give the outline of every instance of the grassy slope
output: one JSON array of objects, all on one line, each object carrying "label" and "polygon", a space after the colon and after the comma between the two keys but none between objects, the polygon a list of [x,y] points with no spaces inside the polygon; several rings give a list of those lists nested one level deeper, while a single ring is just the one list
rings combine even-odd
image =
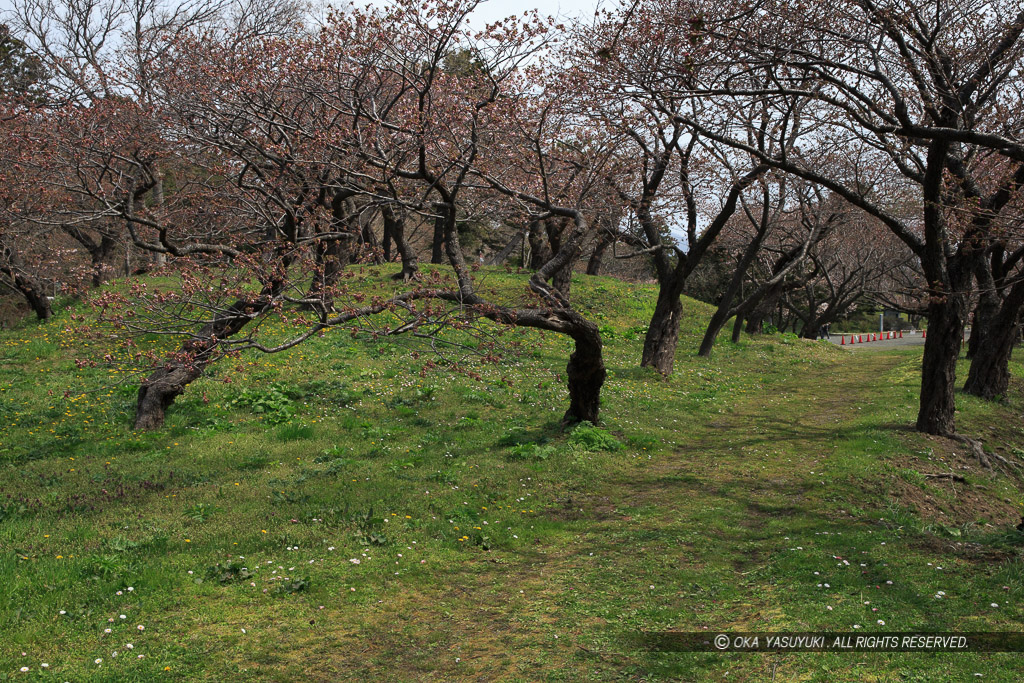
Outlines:
[{"label": "grassy slope", "polygon": [[[689,302],[675,376],[667,381],[637,368],[642,325],[654,300],[650,289],[601,278],[580,278],[574,294],[604,327],[610,376],[604,394],[604,427],[625,446],[617,450],[605,431],[565,436],[556,427],[566,399],[561,377],[568,348],[564,339],[530,333],[525,354],[474,379],[443,371],[410,372],[430,356],[411,359],[412,342],[373,342],[332,335],[281,356],[245,358],[193,385],[158,434],[133,434],[128,428],[134,390],[103,370],[77,369],[73,359],[91,354],[63,319],[0,335],[0,643],[0,680],[25,676],[79,681],[424,679],[679,680],[962,680],[984,672],[984,680],[1021,680],[1020,655],[793,654],[771,655],[648,653],[627,638],[637,630],[913,630],[1020,630],[1024,584],[1020,534],[1007,532],[1020,516],[1022,494],[1003,476],[992,476],[945,444],[903,430],[914,418],[918,351],[851,354],[824,344],[780,336],[720,346],[710,361],[693,356],[709,308]],[[1024,447],[1019,386],[1004,406],[961,400],[961,426],[1010,458]],[[929,477],[955,468],[966,483]]]}]

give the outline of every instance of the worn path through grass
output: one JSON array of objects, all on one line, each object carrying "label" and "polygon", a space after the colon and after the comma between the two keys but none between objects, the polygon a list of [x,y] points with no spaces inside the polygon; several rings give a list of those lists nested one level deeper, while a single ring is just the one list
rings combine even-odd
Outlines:
[{"label": "worn path through grass", "polygon": [[[606,680],[611,677],[642,680],[960,680],[980,672],[989,680],[1018,680],[1022,670],[1014,655],[977,656],[878,654],[729,655],[646,652],[628,637],[640,631],[763,630],[955,630],[976,622],[977,600],[948,609],[935,591],[960,587],[955,579],[936,582],[935,565],[972,573],[972,559],[945,555],[889,520],[885,452],[902,447],[897,437],[876,431],[892,407],[882,392],[887,377],[908,361],[906,355],[878,353],[843,357],[834,363],[806,369],[769,392],[737,396],[730,411],[704,423],[687,422],[688,443],[619,477],[581,488],[545,514],[562,523],[560,530],[529,553],[466,563],[450,569],[437,585],[372,606],[362,627],[380,636],[363,642],[366,674],[379,674],[396,656],[423,677],[480,680]],[[337,662],[338,653],[323,652],[323,658]]]}]

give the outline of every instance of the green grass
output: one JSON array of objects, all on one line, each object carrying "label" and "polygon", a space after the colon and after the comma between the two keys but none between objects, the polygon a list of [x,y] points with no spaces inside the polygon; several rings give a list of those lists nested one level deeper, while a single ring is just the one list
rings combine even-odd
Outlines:
[{"label": "green grass", "polygon": [[[1021,680],[1020,655],[648,653],[631,638],[639,631],[764,630],[1021,630],[1024,540],[1013,529],[1024,499],[1012,478],[980,468],[947,443],[913,434],[919,350],[854,353],[784,334],[719,345],[710,360],[694,356],[710,307],[688,301],[675,373],[669,380],[638,367],[644,324],[654,302],[652,288],[584,276],[573,284],[576,303],[604,329],[608,370],[601,424],[563,433],[557,424],[567,401],[563,378],[569,344],[560,336],[513,332],[523,351],[473,377],[427,365],[429,350],[407,338],[382,342],[333,334],[278,356],[249,356],[221,365],[189,388],[156,434],[130,431],[135,386],[119,374],[74,363],[97,350],[83,342],[66,314],[45,325],[30,323],[0,336],[0,652],[0,678],[84,681],[409,680],[875,680],[880,681]],[[1016,382],[1007,404],[996,405],[961,397],[960,427],[1009,459],[1024,453],[1021,388]],[[514,279],[484,270],[489,286],[515,289]],[[955,471],[966,483],[931,476]]]}]

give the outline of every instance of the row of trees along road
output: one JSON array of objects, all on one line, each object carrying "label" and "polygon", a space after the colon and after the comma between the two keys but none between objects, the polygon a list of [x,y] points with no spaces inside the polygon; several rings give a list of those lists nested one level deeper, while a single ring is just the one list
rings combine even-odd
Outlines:
[{"label": "row of trees along road", "polygon": [[[604,373],[599,328],[572,305],[570,274],[589,252],[588,273],[608,262],[646,262],[659,287],[640,362],[665,374],[672,372],[687,281],[709,261],[724,271],[716,311],[700,350],[706,355],[729,318],[757,332],[769,310],[790,310],[808,336],[864,299],[926,306],[928,322],[917,429],[954,436],[955,363],[964,326],[974,307],[972,363],[965,390],[991,399],[1004,394],[1024,296],[1021,186],[1024,181],[1021,98],[1024,12],[1010,0],[842,0],[826,3],[637,0],[565,25],[530,15],[471,30],[475,0],[400,1],[381,8],[328,10],[319,21],[292,0],[160,2],[22,0],[6,16],[2,55],[2,257],[0,281],[32,302],[41,319],[50,315],[45,283],[99,285],[113,273],[154,269],[177,284],[169,288],[144,279],[92,297],[105,319],[125,332],[107,360],[126,359],[142,373],[135,426],[157,428],[171,402],[213,362],[246,349],[279,352],[336,327],[435,336],[451,328],[473,330],[482,317],[509,329],[526,326],[566,334],[575,344],[567,368],[570,402],[565,421],[596,420]],[[460,228],[470,224],[511,237],[502,257],[530,244],[529,298],[509,303],[480,284],[476,265],[460,246]],[[386,257],[401,260],[399,294],[369,298],[353,285],[356,263],[379,262]],[[135,347],[137,335],[156,332],[181,338],[179,351],[164,357]],[[444,265],[424,275],[411,234],[428,229],[430,261]],[[479,355],[496,361],[499,345],[480,330]],[[59,247],[77,255],[54,274],[52,255]],[[270,319],[286,323],[287,337],[267,335]]]}]

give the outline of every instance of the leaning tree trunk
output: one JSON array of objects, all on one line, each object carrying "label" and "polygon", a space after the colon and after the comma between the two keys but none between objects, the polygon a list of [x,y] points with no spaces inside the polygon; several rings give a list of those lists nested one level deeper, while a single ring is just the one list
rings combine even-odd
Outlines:
[{"label": "leaning tree trunk", "polygon": [[[1010,377],[1009,364],[1013,348],[1019,337],[1021,327],[1020,320],[1021,307],[1024,306],[1024,281],[1018,281],[1008,292],[997,312],[985,320],[985,329],[980,331],[980,338],[984,341],[976,349],[964,388],[964,392],[987,399],[996,399],[1004,397],[1008,391]],[[979,324],[976,317],[975,325]]]},{"label": "leaning tree trunk", "polygon": [[[134,430],[151,430],[159,428],[165,421],[166,411],[190,383],[201,376],[205,367],[210,361],[210,357],[204,357],[203,351],[193,344],[191,349],[200,351],[199,355],[190,361],[178,362],[169,362],[166,366],[155,371],[142,383],[138,392],[134,426]],[[207,355],[213,349],[206,349]],[[214,346],[215,342],[206,342]]]},{"label": "leaning tree trunk", "polygon": [[281,282],[266,286],[260,298],[252,300],[238,300],[227,309],[218,314],[198,332],[195,339],[191,339],[183,344],[181,350],[143,381],[138,392],[134,430],[150,430],[158,428],[164,423],[166,411],[191,382],[199,378],[210,363],[216,359],[220,341],[233,336],[242,330],[250,321],[269,308],[273,300],[273,294],[280,290]]},{"label": "leaning tree trunk", "polygon": [[738,344],[741,338],[741,332],[742,334],[745,311],[741,310],[736,313],[731,337],[731,342],[734,344]]},{"label": "leaning tree trunk", "polygon": [[656,305],[645,336],[640,367],[651,367],[664,375],[670,375],[673,370],[675,352],[678,344],[680,322],[683,314],[680,278],[672,277],[669,281],[660,285]]},{"label": "leaning tree trunk", "polygon": [[22,295],[39,320],[44,321],[49,320],[53,313],[50,299],[47,295],[44,284],[24,271],[19,254],[4,245],[0,251],[0,273],[6,274],[10,281],[11,286]]},{"label": "leaning tree trunk", "polygon": [[565,425],[586,421],[596,424],[599,418],[600,392],[607,374],[603,360],[601,336],[597,326],[569,307],[568,301],[556,288],[546,285],[554,276],[571,265],[578,256],[583,238],[587,232],[586,225],[580,216],[574,217],[574,229],[562,243],[560,249],[530,278],[530,289],[551,305],[551,308],[515,309],[495,305],[477,295],[459,243],[453,213],[449,213],[444,236],[446,254],[459,282],[458,293],[440,293],[441,297],[473,308],[477,314],[500,323],[515,326],[536,328],[565,334],[574,340],[575,348],[567,364],[567,385],[571,404],[562,418]]},{"label": "leaning tree trunk", "polygon": [[511,239],[501,251],[496,254],[488,261],[488,265],[494,266],[503,264],[507,258],[523,244],[525,236],[523,232],[519,232]]},{"label": "leaning tree trunk", "polygon": [[600,238],[596,244],[587,265],[586,270],[586,275],[599,275],[600,269],[602,265],[604,255],[607,249],[612,243],[614,238],[609,230],[602,233]]}]

